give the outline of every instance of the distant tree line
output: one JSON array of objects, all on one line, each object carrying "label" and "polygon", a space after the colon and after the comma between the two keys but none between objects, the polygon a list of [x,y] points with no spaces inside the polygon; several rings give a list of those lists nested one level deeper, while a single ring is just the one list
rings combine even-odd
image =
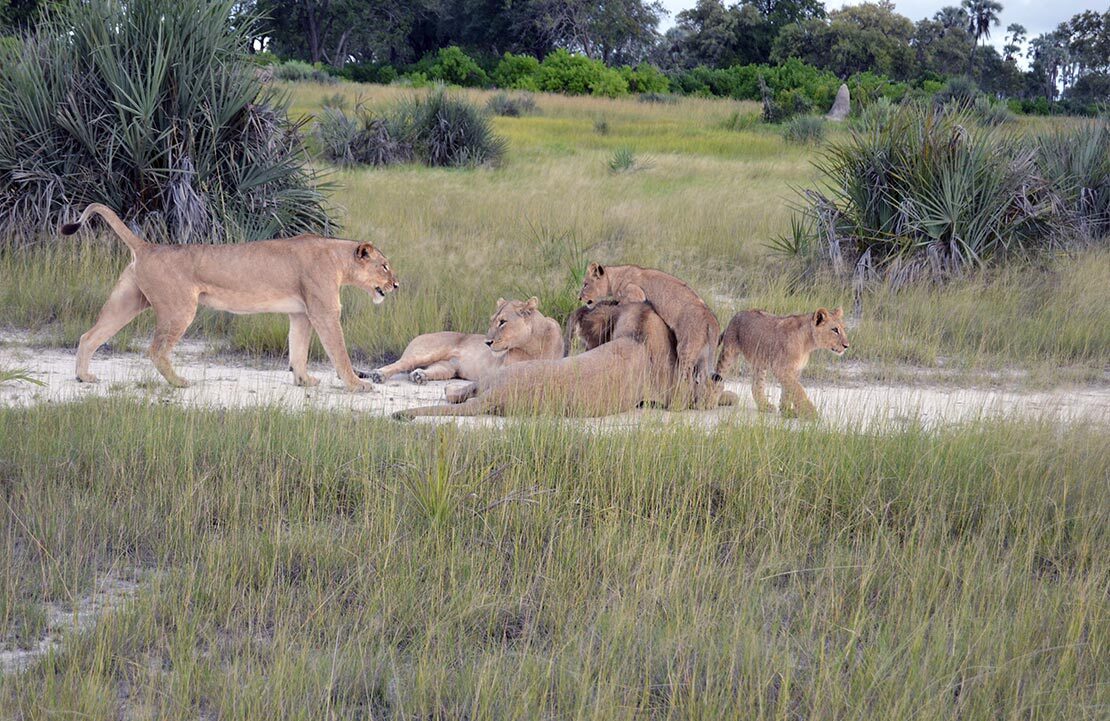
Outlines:
[{"label": "distant tree line", "polygon": [[[1008,24],[1002,53],[986,42],[1000,29],[1003,6],[995,0],[964,0],[916,22],[897,13],[889,0],[863,3],[829,11],[820,0],[703,0],[676,15],[674,26],[662,34],[658,29],[667,12],[658,0],[246,0],[236,5],[236,13],[264,16],[253,47],[279,56],[342,69],[350,64],[389,68],[401,73],[431,62],[443,48],[459,48],[483,70],[489,83],[506,53],[542,60],[559,49],[612,67],[652,65],[673,79],[696,69],[720,69],[750,65],[780,65],[792,58],[845,79],[860,73],[876,73],[896,81],[918,83],[968,75],[993,96],[1051,103],[1063,98],[1083,103],[1101,103],[1110,98],[1110,12],[1084,11],[1061,23],[1055,30],[1029,39],[1022,25]],[[0,34],[14,34],[36,22],[41,10],[62,0],[0,0]],[[1024,56],[1028,70],[1018,63]]]}]

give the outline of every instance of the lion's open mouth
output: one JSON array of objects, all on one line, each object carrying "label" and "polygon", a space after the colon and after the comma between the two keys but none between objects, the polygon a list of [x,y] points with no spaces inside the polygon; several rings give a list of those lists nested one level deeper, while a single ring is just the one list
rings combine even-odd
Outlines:
[{"label": "lion's open mouth", "polygon": [[385,292],[379,287],[374,287],[374,294],[372,297],[373,303],[378,304],[384,301],[385,297]]},{"label": "lion's open mouth", "polygon": [[844,348],[836,348],[832,349],[835,354],[839,356],[843,355],[846,351],[846,349]]}]

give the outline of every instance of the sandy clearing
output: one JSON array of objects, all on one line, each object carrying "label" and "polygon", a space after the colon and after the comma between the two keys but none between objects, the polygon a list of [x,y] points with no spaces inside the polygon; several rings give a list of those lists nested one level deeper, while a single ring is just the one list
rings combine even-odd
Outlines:
[{"label": "sandy clearing", "polygon": [[[445,388],[460,381],[436,382],[419,387],[398,377],[366,394],[347,393],[327,363],[313,363],[309,370],[323,382],[315,389],[295,387],[284,359],[243,359],[209,354],[203,342],[183,342],[175,352],[176,368],[192,385],[185,389],[170,389],[142,354],[99,351],[90,369],[101,378],[98,384],[82,384],[73,379],[75,350],[31,347],[32,336],[7,332],[0,340],[0,368],[24,367],[45,384],[41,387],[19,382],[0,386],[0,406],[21,406],[72,401],[92,397],[127,396],[154,400],[183,407],[244,408],[271,406],[293,411],[312,409],[350,411],[378,417],[400,409],[443,402]],[[917,423],[930,427],[998,416],[1041,418],[1057,423],[1090,422],[1110,425],[1110,383],[1032,392],[1017,390],[928,385],[858,384],[846,379],[843,384],[806,384],[825,424],[870,430]],[[688,422],[709,427],[725,422],[750,420],[758,416],[745,380],[728,382],[727,386],[741,397],[740,406],[707,412],[673,413],[650,409],[599,419],[575,419],[571,422],[588,427],[623,428],[644,424]],[[497,417],[455,420],[473,426],[496,426],[506,421]],[[423,419],[418,422],[452,422],[448,419]],[[777,388],[771,387],[771,400],[777,401]]]},{"label": "sandy clearing", "polygon": [[80,633],[92,628],[101,618],[126,604],[141,588],[139,583],[130,579],[138,576],[138,570],[125,573],[112,571],[98,579],[92,592],[70,604],[52,602],[44,604],[45,626],[43,636],[28,647],[20,647],[10,641],[0,638],[0,675],[21,672],[49,653],[61,649],[63,640],[67,634]]}]

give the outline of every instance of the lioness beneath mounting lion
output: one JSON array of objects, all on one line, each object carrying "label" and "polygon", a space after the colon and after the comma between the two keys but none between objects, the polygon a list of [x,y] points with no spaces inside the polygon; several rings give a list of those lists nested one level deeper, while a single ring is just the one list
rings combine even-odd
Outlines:
[{"label": "lioness beneath mounting lion", "polygon": [[412,340],[397,361],[371,372],[370,377],[375,383],[381,383],[398,373],[407,373],[414,383],[458,378],[477,381],[507,365],[528,360],[561,358],[563,351],[559,324],[538,311],[538,298],[533,297],[527,301],[498,299],[496,311],[491,318],[489,333],[485,335],[450,332],[437,332],[420,335]]},{"label": "lioness beneath mounting lion", "polygon": [[684,386],[676,396],[679,405],[686,405],[690,395],[695,406],[701,408],[710,408],[716,405],[718,390],[714,381],[714,357],[720,331],[717,319],[699,295],[686,283],[664,272],[632,265],[618,266],[603,266],[592,262],[588,268],[579,298],[590,306],[605,297],[613,297],[620,301],[646,299],[675,334],[677,358],[677,377]]},{"label": "lioness beneath mounting lion", "polygon": [[722,374],[730,372],[741,353],[752,367],[753,380],[752,395],[760,411],[769,411],[772,407],[765,394],[764,385],[766,371],[770,370],[782,386],[780,409],[784,415],[816,416],[816,410],[799,381],[799,375],[814,350],[827,349],[840,356],[850,347],[843,322],[843,310],[839,307],[831,312],[823,308],[810,313],[787,316],[776,316],[760,310],[750,310],[737,313],[731,320],[721,338],[721,350],[716,369]]},{"label": "lioness beneath mounting lion", "polygon": [[418,416],[463,416],[487,414],[514,415],[546,414],[572,416],[599,416],[628,411],[645,402],[669,405],[674,390],[675,344],[671,330],[649,303],[622,303],[614,327],[612,340],[584,353],[555,360],[527,361],[504,367],[500,372],[485,377],[477,386],[475,395],[460,403],[403,410],[394,414],[395,418],[408,419]]},{"label": "lioness beneath mounting lion", "polygon": [[157,369],[172,386],[183,387],[188,383],[175,373],[170,361],[170,352],[193,321],[198,304],[239,314],[272,312],[290,315],[289,345],[290,361],[296,385],[315,386],[319,381],[306,373],[311,332],[315,329],[340,378],[351,391],[369,391],[373,385],[360,381],[351,365],[340,323],[340,286],[355,285],[372,294],[374,303],[379,303],[399,285],[386,259],[372,244],[310,235],[229,245],[157,245],[147,243],[133,233],[111,209],[94,202],[83,211],[76,223],[62,225],[61,233],[71,235],[94,214],[102,217],[131,250],[133,262],[124,270],[93,327],[80,338],[76,363],[76,377],[85,383],[98,380],[87,368],[93,353],[146,308],[154,308],[157,327],[148,353]]}]

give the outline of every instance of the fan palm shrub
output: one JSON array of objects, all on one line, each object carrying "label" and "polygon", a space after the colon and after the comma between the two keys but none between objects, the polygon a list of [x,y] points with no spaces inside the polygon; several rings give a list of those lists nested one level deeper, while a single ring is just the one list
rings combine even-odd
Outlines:
[{"label": "fan palm shrub", "polygon": [[1090,240],[1100,240],[1110,236],[1110,120],[1101,119],[1096,121],[1077,123],[1074,127],[1058,129],[1039,136],[1036,141],[1038,168],[1059,192],[1081,235]]},{"label": "fan palm shrub", "polygon": [[316,176],[308,166],[298,126],[288,119],[285,98],[263,84],[245,52],[254,32],[252,19],[239,15],[231,22],[234,0],[136,0],[124,4],[107,0],[71,0],[44,15],[40,24],[23,41],[21,51],[2,58],[0,73],[0,244],[27,241],[73,217],[89,202],[101,202],[117,210],[124,219],[154,239],[164,235],[177,242],[258,238],[309,231],[327,232],[330,217]]},{"label": "fan palm shrub", "polygon": [[1052,245],[1063,239],[1071,221],[1062,208],[1059,190],[1039,173],[1036,150],[1018,136],[994,127],[982,127],[968,111],[911,105],[896,110],[887,122],[862,124],[851,130],[846,140],[830,144],[816,164],[829,196],[808,190],[805,210],[822,241],[811,245],[825,250],[838,266],[853,258],[865,258],[865,265],[886,269],[905,281],[926,273],[935,277],[983,263],[992,257]]}]

